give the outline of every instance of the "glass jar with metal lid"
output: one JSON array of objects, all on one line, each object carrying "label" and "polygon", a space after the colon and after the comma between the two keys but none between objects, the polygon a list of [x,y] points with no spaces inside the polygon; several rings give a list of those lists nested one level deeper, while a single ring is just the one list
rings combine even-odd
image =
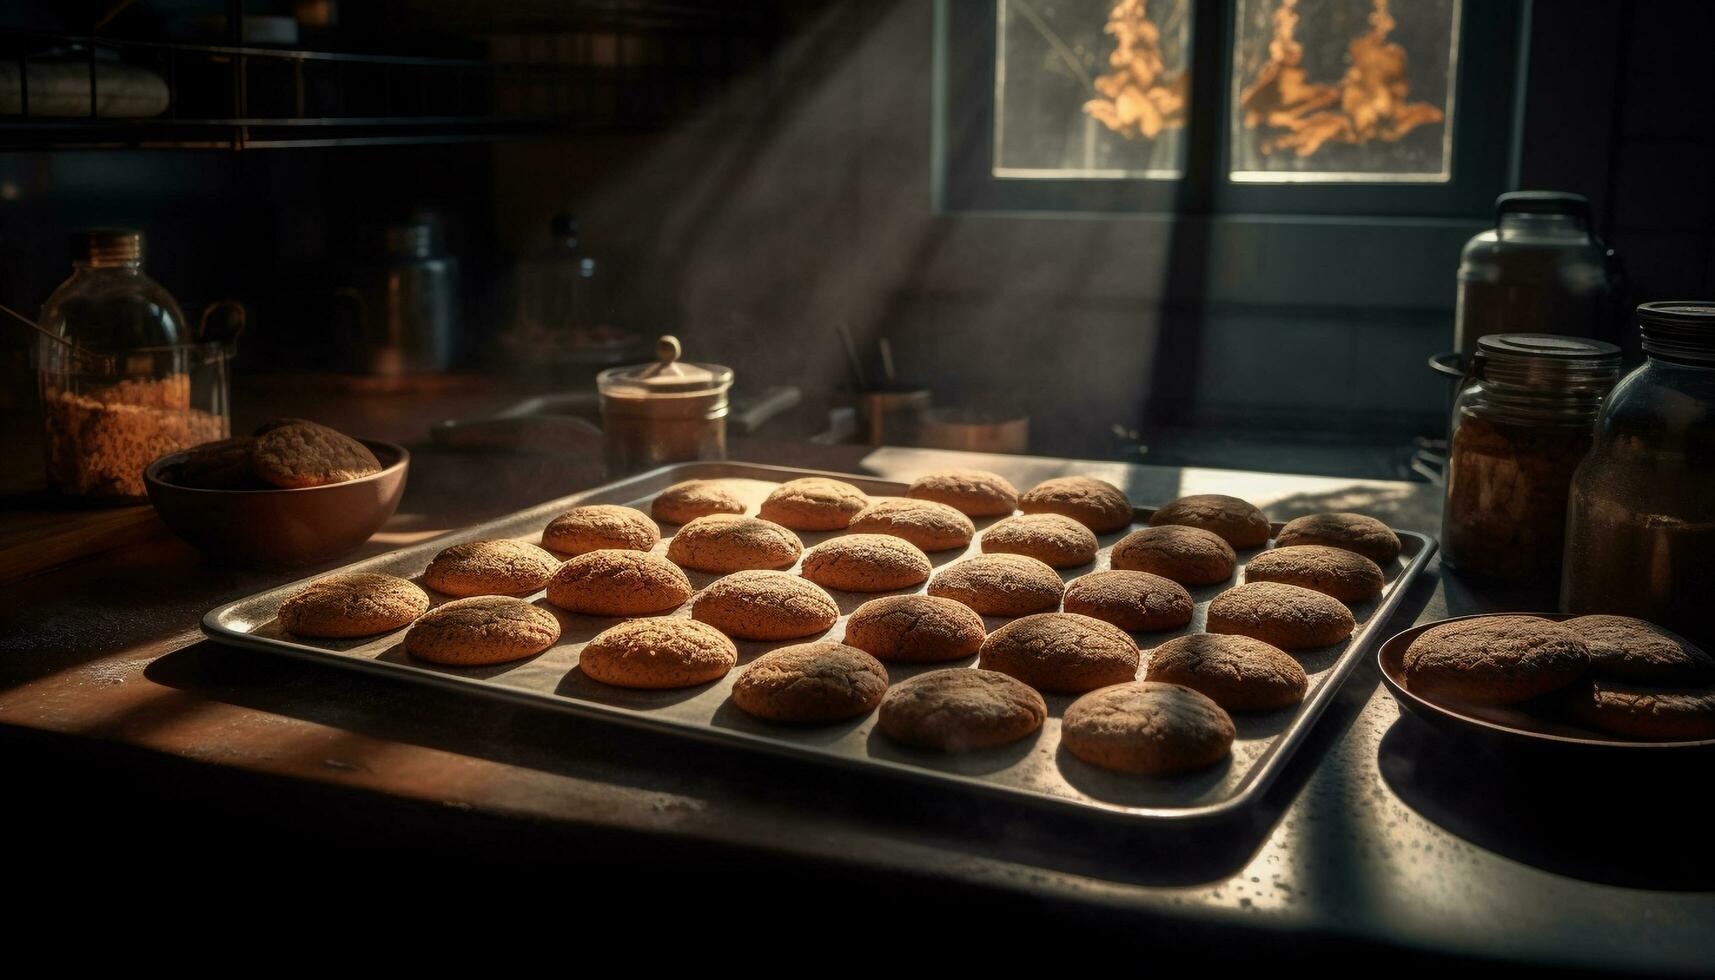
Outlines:
[{"label": "glass jar with metal lid", "polygon": [[680,362],[681,346],[675,337],[664,336],[658,341],[656,363],[607,369],[596,377],[601,399],[607,468],[611,477],[628,474],[672,462],[725,459],[726,452],[726,422],[729,409],[728,396],[733,380],[733,370],[724,366]]},{"label": "glass jar with metal lid", "polygon": [[1574,471],[1590,447],[1592,427],[1603,400],[1618,375],[1620,352],[1612,343],[1548,334],[1496,334],[1480,339],[1465,382],[1454,401],[1443,523],[1443,558],[1463,575],[1521,585],[1550,585],[1557,580],[1563,547],[1567,495]]},{"label": "glass jar with metal lid", "polygon": [[1619,383],[1601,411],[1591,452],[1574,477],[1570,497],[1561,607],[1576,614],[1611,613],[1637,616],[1682,633],[1707,646],[1715,643],[1715,302],[1655,302],[1637,308],[1646,362]]}]

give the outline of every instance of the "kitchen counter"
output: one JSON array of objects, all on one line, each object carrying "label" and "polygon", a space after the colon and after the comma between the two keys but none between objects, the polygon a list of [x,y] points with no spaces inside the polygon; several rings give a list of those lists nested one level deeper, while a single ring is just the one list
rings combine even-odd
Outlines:
[{"label": "kitchen counter", "polygon": [[[304,574],[222,569],[176,541],[159,539],[14,583],[0,612],[0,743],[33,799],[69,794],[54,820],[97,796],[94,786],[152,787],[156,803],[184,793],[215,813],[266,822],[269,810],[340,814],[341,831],[379,846],[470,841],[479,829],[503,827],[511,853],[547,848],[568,864],[666,859],[736,864],[814,880],[856,880],[909,901],[948,894],[1021,906],[1059,921],[1122,928],[1135,942],[1170,934],[1180,943],[1260,950],[1338,941],[1495,960],[1639,970],[1698,970],[1715,962],[1715,878],[1703,802],[1680,770],[1531,755],[1449,739],[1400,714],[1366,658],[1248,822],[1171,835],[1096,830],[923,789],[602,726],[516,705],[469,703],[457,696],[203,641],[196,623],[207,608]],[[588,460],[419,452],[399,515],[351,560],[592,485],[599,477]],[[1435,532],[1440,493],[1428,485],[1095,463],[1080,470],[1113,480],[1144,504],[1194,492],[1229,492],[1260,504],[1277,520],[1324,509],[1363,509],[1399,526]],[[735,443],[733,458],[907,479],[951,463],[996,469],[1022,487],[1059,470],[1045,459],[748,440]],[[1547,608],[1551,597],[1477,592],[1431,564],[1383,635],[1421,621],[1485,610]],[[62,843],[76,844],[79,829],[60,827]]]}]

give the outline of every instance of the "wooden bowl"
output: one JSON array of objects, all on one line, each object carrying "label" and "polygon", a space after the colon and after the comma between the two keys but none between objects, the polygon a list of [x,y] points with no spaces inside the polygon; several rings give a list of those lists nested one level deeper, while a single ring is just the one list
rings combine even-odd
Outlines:
[{"label": "wooden bowl", "polygon": [[410,454],[397,444],[361,439],[384,467],[377,474],[341,483],[298,489],[222,490],[192,488],[167,482],[164,476],[187,457],[187,452],[172,453],[153,461],[143,475],[148,498],[169,528],[205,553],[237,564],[279,566],[302,565],[333,559],[360,546],[394,514],[404,490]]}]

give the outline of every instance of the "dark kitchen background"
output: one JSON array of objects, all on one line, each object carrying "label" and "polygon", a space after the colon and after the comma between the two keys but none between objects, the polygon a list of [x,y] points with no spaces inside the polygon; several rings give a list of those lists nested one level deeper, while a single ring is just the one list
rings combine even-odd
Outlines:
[{"label": "dark kitchen background", "polygon": [[[577,216],[581,245],[604,264],[616,321],[641,335],[678,334],[691,358],[734,365],[745,388],[801,387],[800,426],[814,432],[850,383],[835,328],[845,326],[865,353],[887,337],[903,377],[932,384],[938,404],[1003,404],[1032,416],[1031,448],[1056,455],[1388,477],[1407,476],[1414,440],[1444,433],[1448,386],[1424,362],[1450,346],[1459,248],[1493,220],[1492,194],[1516,187],[1575,191],[1590,197],[1595,228],[1624,258],[1626,301],[1715,295],[1715,76],[1702,43],[1715,25],[1715,4],[1694,0],[1466,4],[1466,31],[1503,57],[1465,59],[1460,70],[1498,73],[1506,84],[1466,95],[1455,137],[1473,132],[1493,153],[1453,176],[1463,197],[1364,201],[1362,214],[1233,199],[1194,180],[1167,206],[1103,207],[1079,200],[995,201],[957,182],[961,131],[994,110],[959,98],[985,86],[967,22],[993,16],[994,3],[845,0],[705,3],[398,0],[377,3],[107,1],[6,4],[0,59],[21,60],[81,56],[80,37],[113,40],[118,59],[166,74],[175,100],[166,118],[0,121],[0,301],[32,314],[69,270],[67,239],[82,228],[131,225],[148,234],[147,270],[191,311],[230,296],[251,310],[234,369],[239,412],[249,389],[354,370],[351,316],[337,296],[377,260],[382,227],[432,213],[461,269],[457,364],[464,372],[572,386],[589,378],[547,374],[497,339],[507,329],[516,264],[547,244],[554,215]],[[7,326],[3,336],[7,438],[39,438],[27,332]],[[224,50],[266,43],[231,31],[233,7],[258,24],[294,21],[296,38],[271,49],[353,53],[350,61],[312,62]]]}]

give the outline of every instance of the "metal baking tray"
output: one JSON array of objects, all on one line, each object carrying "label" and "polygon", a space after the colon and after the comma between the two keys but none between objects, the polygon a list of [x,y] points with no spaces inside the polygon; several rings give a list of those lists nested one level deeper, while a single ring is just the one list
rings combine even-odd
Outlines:
[{"label": "metal baking tray", "polygon": [[[202,620],[207,636],[222,642],[430,684],[470,694],[543,706],[594,719],[835,766],[856,768],[1120,823],[1188,823],[1229,817],[1259,798],[1364,654],[1436,547],[1427,536],[1401,531],[1403,555],[1387,572],[1388,584],[1381,598],[1354,608],[1359,627],[1345,644],[1298,654],[1312,681],[1306,700],[1288,710],[1234,715],[1238,734],[1229,760],[1201,771],[1170,777],[1140,777],[1111,773],[1085,764],[1059,748],[1059,723],[1073,696],[1045,695],[1050,715],[1037,735],[1008,746],[973,753],[941,754],[897,744],[876,729],[874,715],[825,727],[787,727],[754,720],[727,702],[737,672],[701,688],[643,692],[612,687],[586,678],[576,666],[583,643],[620,620],[569,614],[532,597],[562,621],[562,640],[540,656],[481,669],[442,667],[411,660],[402,649],[403,630],[373,638],[345,641],[301,639],[285,633],[275,621],[279,604],[319,574],[213,609]],[[721,480],[754,510],[776,483],[804,476],[827,476],[848,481],[875,496],[902,496],[906,485],[855,475],[740,463],[691,463],[662,468],[341,568],[390,573],[418,580],[435,553],[456,542],[504,537],[536,542],[550,519],[576,504],[609,503],[647,508],[655,493],[686,478]],[[1191,589],[1197,604],[1192,624],[1181,630],[1136,634],[1143,651],[1176,636],[1203,630],[1207,601],[1234,583]],[[873,595],[831,591],[843,615],[825,636],[843,637],[845,617]],[[1108,567],[1108,551],[1126,532],[1098,536],[1102,547],[1095,565],[1061,571],[1066,580]],[[980,549],[980,533],[997,518],[977,520],[979,538],[966,550],[931,553],[936,570]],[[974,658],[948,665],[887,665],[892,683],[927,670],[974,664]],[[740,667],[784,643],[738,642]],[[806,548],[841,532],[801,532]],[[720,576],[686,571],[698,591]],[[990,631],[1007,620],[984,617]],[[1137,509],[1136,521],[1146,522],[1150,510]],[[670,615],[689,616],[689,603]],[[664,554],[670,535],[655,550]]]}]

